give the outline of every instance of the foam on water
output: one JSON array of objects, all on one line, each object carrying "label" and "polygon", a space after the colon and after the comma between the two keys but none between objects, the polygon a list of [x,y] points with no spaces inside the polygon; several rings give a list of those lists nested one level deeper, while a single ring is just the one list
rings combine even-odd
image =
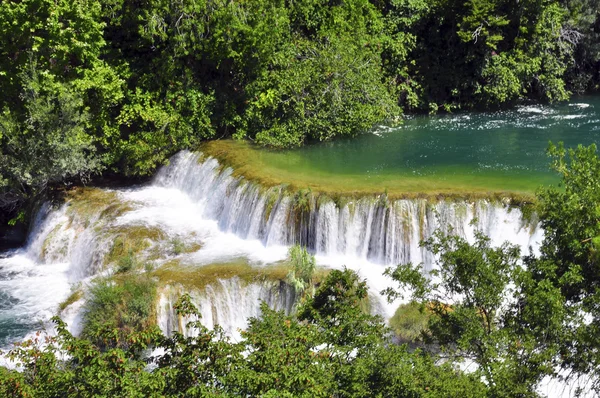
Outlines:
[{"label": "foam on water", "polygon": [[591,106],[590,104],[586,103],[572,103],[568,105],[571,107],[576,107],[581,109],[585,109]]}]

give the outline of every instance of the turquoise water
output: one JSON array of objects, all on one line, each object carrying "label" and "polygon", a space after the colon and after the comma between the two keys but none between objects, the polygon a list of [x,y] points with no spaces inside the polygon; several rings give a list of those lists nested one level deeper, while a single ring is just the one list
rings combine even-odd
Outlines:
[{"label": "turquoise water", "polygon": [[557,143],[561,141],[568,147],[600,142],[600,97],[581,97],[560,105],[550,106],[542,105],[522,106],[510,111],[408,117],[399,127],[392,128],[381,126],[356,138],[311,145],[295,150],[279,152],[264,152],[257,155],[269,168],[296,169],[302,174],[332,174],[340,176],[351,175],[356,179],[374,178],[383,182],[391,178],[422,177],[428,181],[455,183],[459,186],[469,185],[469,179],[478,180],[475,184],[494,186],[500,189],[527,187],[534,189],[537,185],[556,182],[558,177],[549,169],[549,159],[545,152],[550,141]]}]

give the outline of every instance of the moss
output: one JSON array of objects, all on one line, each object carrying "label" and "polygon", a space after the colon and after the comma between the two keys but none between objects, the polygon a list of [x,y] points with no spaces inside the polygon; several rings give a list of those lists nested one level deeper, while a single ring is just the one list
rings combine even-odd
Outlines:
[{"label": "moss", "polygon": [[120,200],[117,193],[113,191],[109,191],[96,188],[79,187],[72,190],[67,193],[67,198],[70,204],[69,211],[75,213],[84,219],[88,219],[97,214],[102,218],[116,218],[133,209],[131,204]]},{"label": "moss", "polygon": [[186,239],[182,239],[181,237],[175,237],[170,240],[169,245],[171,246],[170,251],[175,255],[185,254],[192,253],[198,251],[202,248],[201,244],[197,242],[190,242]]},{"label": "moss", "polygon": [[281,191],[276,188],[270,188],[263,193],[266,197],[265,204],[265,211],[264,215],[265,221],[269,220],[273,209],[275,205],[281,197]]},{"label": "moss", "polygon": [[104,260],[104,265],[117,262],[121,259],[138,255],[153,244],[165,239],[165,233],[157,227],[151,227],[140,225],[135,225],[131,226],[122,226],[111,228],[106,233],[113,241],[112,247]]},{"label": "moss", "polygon": [[240,261],[232,263],[219,263],[202,266],[198,266],[182,265],[180,261],[172,260],[152,272],[153,276],[157,277],[161,285],[174,284],[178,284],[190,289],[200,289],[215,282],[219,279],[229,279],[237,276],[239,278],[247,282],[270,279],[271,280],[284,280],[288,270],[286,267],[280,265],[268,267],[253,267],[244,261]]},{"label": "moss", "polygon": [[455,204],[455,211],[458,218],[466,219],[468,211],[468,207],[469,207],[468,203],[464,202],[459,202]]},{"label": "moss", "polygon": [[402,178],[382,177],[388,179],[380,180],[375,177],[366,179],[360,176],[302,170],[292,167],[284,168],[269,163],[268,158],[272,150],[258,148],[245,141],[219,140],[202,143],[200,148],[202,152],[215,158],[225,167],[232,167],[234,177],[241,177],[267,188],[285,185],[285,189],[293,194],[300,190],[311,189],[313,193],[324,193],[335,201],[342,196],[355,199],[367,196],[385,195],[389,201],[400,199],[427,199],[433,202],[446,199],[461,200],[498,199],[509,198],[515,202],[532,201],[534,187],[525,191],[521,190],[511,191],[493,188],[493,183],[489,182],[487,177],[478,182],[483,185],[474,184],[471,177],[462,180],[458,179],[450,184],[442,185],[423,176],[402,176]]},{"label": "moss", "polygon": [[[44,240],[42,244],[40,255],[40,256],[43,261],[46,257],[48,253],[49,247],[50,245],[56,237],[56,236],[63,226],[62,224],[58,224],[50,231]],[[66,247],[63,249],[66,250]],[[61,250],[62,252],[62,247]]]},{"label": "moss", "polygon": [[65,309],[81,299],[83,296],[83,291],[80,289],[82,288],[78,288],[72,292],[66,300],[60,303],[58,308],[60,312],[64,311]]},{"label": "moss", "polygon": [[317,197],[317,202],[316,200],[317,206],[319,208],[329,203],[336,203],[327,195],[323,194],[319,194]]},{"label": "moss", "polygon": [[296,213],[307,212],[311,211],[311,206],[313,197],[312,190],[309,188],[305,189],[301,189],[295,192],[293,200],[293,208]]},{"label": "moss", "polygon": [[364,314],[371,314],[372,312],[372,307],[371,296],[367,295],[359,301],[359,307]]},{"label": "moss", "polygon": [[390,320],[389,324],[398,340],[403,343],[417,343],[425,330],[426,331],[428,322],[431,316],[428,309],[426,307],[415,302],[400,305]]},{"label": "moss", "polygon": [[335,194],[330,197],[330,198],[336,206],[338,209],[342,209],[350,203],[352,203],[352,198],[345,196],[341,194]]},{"label": "moss", "polygon": [[388,209],[390,204],[390,202],[388,198],[387,192],[383,194],[382,194],[377,197],[377,205],[385,209]]},{"label": "moss", "polygon": [[[216,263],[200,266],[184,265],[180,260],[176,259],[167,262],[160,267],[154,270],[151,274],[158,279],[160,286],[172,284],[177,284],[189,289],[202,289],[208,285],[214,284],[219,280],[237,277],[243,281],[249,283],[269,280],[285,282],[290,269],[290,265],[284,262],[268,266],[252,266],[246,261],[241,259],[237,261],[228,263]],[[316,270],[313,279],[316,283],[320,283],[330,270],[321,268]]]},{"label": "moss", "polygon": [[430,205],[428,201],[419,201],[417,205],[417,214],[419,225],[419,238],[421,241],[425,239],[425,233],[426,235],[425,227],[425,223],[427,219],[427,213],[430,208]]},{"label": "moss", "polygon": [[412,227],[411,216],[408,210],[405,206],[396,206],[396,210],[397,210],[396,214],[398,214],[399,220],[403,234],[404,239],[407,240],[411,237],[412,233]]}]

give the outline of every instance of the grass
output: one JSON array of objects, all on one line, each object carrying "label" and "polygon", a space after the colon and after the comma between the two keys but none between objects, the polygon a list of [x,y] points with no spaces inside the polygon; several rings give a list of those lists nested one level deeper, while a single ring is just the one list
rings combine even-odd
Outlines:
[{"label": "grass", "polygon": [[82,288],[78,288],[72,292],[67,299],[59,304],[59,311],[61,312],[65,310],[68,307],[78,301],[83,297],[83,291],[80,289]]},{"label": "grass", "polygon": [[442,180],[433,176],[418,176],[390,174],[366,175],[332,173],[304,166],[300,167],[293,162],[286,163],[280,161],[287,154],[257,147],[245,141],[218,140],[204,143],[200,148],[203,153],[215,157],[222,165],[232,167],[234,176],[240,176],[266,187],[285,185],[287,190],[295,193],[309,191],[326,194],[336,202],[342,201],[341,197],[357,197],[379,195],[386,195],[389,200],[422,198],[431,199],[464,199],[468,200],[483,199],[501,200],[507,198],[516,203],[532,203],[537,184],[535,180],[521,180],[498,175],[453,175],[451,180]]}]

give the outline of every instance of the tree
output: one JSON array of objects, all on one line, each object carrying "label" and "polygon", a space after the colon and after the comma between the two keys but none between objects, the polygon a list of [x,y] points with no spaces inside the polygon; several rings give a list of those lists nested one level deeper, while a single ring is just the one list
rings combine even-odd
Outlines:
[{"label": "tree", "polygon": [[[234,344],[223,335],[220,328],[210,331],[201,325],[197,309],[191,304],[189,296],[184,295],[176,305],[177,313],[187,325],[187,337],[178,331],[168,338],[153,329],[128,333],[127,348],[101,348],[87,340],[71,336],[64,323],[56,318],[57,335],[42,342],[38,339],[22,344],[10,352],[9,357],[21,364],[22,371],[13,371],[0,367],[0,393],[8,397],[69,397],[92,396],[161,397],[252,396],[279,397],[369,397],[373,396],[408,397],[478,397],[485,394],[486,385],[471,375],[466,375],[448,364],[437,365],[434,359],[420,353],[409,353],[405,348],[389,345],[385,328],[380,319],[365,313],[360,308],[359,301],[365,298],[365,284],[351,270],[331,272],[316,294],[315,301],[306,300],[302,318],[271,310],[263,303],[261,316],[250,320],[248,329],[242,333],[243,340]],[[145,353],[154,348],[155,356],[148,357]],[[107,331],[107,338],[114,334]]]},{"label": "tree", "polygon": [[[541,341],[553,338],[560,346],[560,364],[566,372],[570,372],[572,377],[591,377],[592,387],[596,392],[600,391],[600,374],[597,369],[600,364],[600,336],[598,329],[600,318],[600,259],[598,255],[600,244],[600,164],[595,145],[566,150],[560,143],[557,147],[551,144],[548,151],[553,160],[552,166],[562,177],[559,187],[544,188],[538,193],[540,222],[545,234],[539,258],[530,258],[527,262],[533,286],[546,286],[559,292],[554,296],[560,298],[562,320],[559,324],[551,324],[539,330]],[[528,293],[523,300],[532,300]]]},{"label": "tree", "polygon": [[[439,109],[450,111],[457,108],[481,108],[486,109],[510,106],[525,99],[551,102],[568,98],[564,77],[567,69],[572,63],[574,44],[560,39],[561,27],[566,24],[567,14],[557,1],[521,1],[517,3],[501,0],[476,0],[468,1],[442,0],[429,2],[425,8],[414,1],[391,2],[390,32],[401,35],[404,30],[396,28],[398,19],[410,21],[409,36],[415,38],[415,43],[405,47],[410,51],[408,57],[397,59],[401,63],[395,68],[401,72],[400,87],[406,102],[411,108],[417,107],[425,111],[435,112]],[[417,10],[418,19],[414,21],[409,19],[411,7]],[[388,66],[393,68],[396,61],[392,59]],[[402,64],[407,59],[406,67]]]},{"label": "tree", "polygon": [[5,185],[0,185],[0,203],[5,211],[10,211],[28,199],[35,198],[44,191],[49,184],[57,184],[75,179],[86,181],[93,173],[99,173],[104,167],[97,155],[93,137],[88,134],[87,128],[90,122],[90,114],[86,108],[83,99],[71,83],[62,83],[39,71],[36,61],[32,59],[30,69],[22,74],[23,90],[20,95],[26,115],[19,115],[16,111],[6,108],[0,116],[1,144],[0,175]]},{"label": "tree", "polygon": [[0,53],[0,90],[3,94],[0,100],[0,176],[0,205],[3,214],[16,214],[26,203],[31,204],[46,187],[76,180],[84,181],[103,170],[106,164],[103,154],[98,151],[99,136],[107,123],[106,108],[113,106],[123,97],[121,78],[101,57],[104,45],[103,26],[99,19],[100,3],[83,0],[68,1],[28,0],[3,2],[0,6],[0,39],[3,44]]},{"label": "tree", "polygon": [[600,63],[600,14],[598,11],[597,3],[593,0],[562,0],[561,4],[565,7],[568,12],[568,20],[561,29],[560,41],[571,43],[575,46],[574,57],[574,61],[566,74],[566,80],[570,90],[580,94],[590,91],[597,91],[600,87],[600,75],[598,67]]},{"label": "tree", "polygon": [[176,302],[175,309],[177,313],[186,324],[186,329],[190,335],[186,336],[180,331],[175,331],[172,336],[160,336],[155,343],[159,348],[160,354],[152,359],[157,368],[151,374],[158,380],[164,380],[164,384],[160,385],[157,393],[163,396],[185,396],[196,397],[221,396],[232,390],[231,381],[240,370],[244,362],[240,345],[232,344],[221,328],[217,325],[213,330],[209,330],[201,324],[199,311],[191,302],[190,295],[184,295]]},{"label": "tree", "polygon": [[[407,264],[386,271],[399,285],[397,289],[386,289],[388,298],[393,299],[404,296],[399,292],[409,291],[409,297],[429,312],[425,342],[441,347],[442,355],[452,361],[470,360],[479,365],[475,373],[484,377],[490,389],[491,396],[535,396],[536,387],[543,377],[553,373],[552,362],[557,346],[543,347],[537,344],[536,336],[524,328],[518,328],[515,323],[519,315],[510,310],[518,303],[514,299],[521,290],[520,283],[524,273],[519,264],[520,255],[518,247],[506,243],[497,248],[491,247],[489,238],[478,232],[474,243],[470,244],[462,238],[437,231],[432,237],[421,244],[437,256],[436,268],[428,274],[423,274],[422,267]],[[552,313],[546,317],[555,317]]]},{"label": "tree", "polygon": [[243,134],[255,137],[258,144],[276,147],[295,147],[311,141],[327,141],[339,136],[352,136],[369,129],[378,122],[395,119],[401,113],[382,78],[379,57],[376,51],[358,44],[353,40],[342,38],[329,38],[325,43],[316,43],[298,39],[293,50],[281,54],[281,60],[271,70],[249,85],[248,92],[252,98],[245,113],[246,127]]},{"label": "tree", "polygon": [[[429,341],[438,344],[450,354],[474,359],[495,394],[504,396],[516,392],[530,396],[544,375],[565,378],[570,382],[584,376],[593,392],[600,392],[600,375],[597,370],[600,363],[600,342],[598,325],[600,321],[600,274],[599,270],[600,226],[600,164],[595,145],[566,150],[561,146],[550,145],[548,152],[553,159],[552,166],[562,177],[560,186],[541,189],[538,193],[537,212],[545,235],[538,257],[531,253],[520,259],[518,249],[505,243],[499,248],[490,247],[488,238],[478,234],[473,245],[458,237],[438,233],[422,244],[439,257],[438,268],[429,275],[422,275],[420,266],[402,265],[387,271],[403,287],[412,288],[410,296],[432,313],[427,330]],[[388,296],[393,299],[401,294],[395,289],[387,289]]]}]

